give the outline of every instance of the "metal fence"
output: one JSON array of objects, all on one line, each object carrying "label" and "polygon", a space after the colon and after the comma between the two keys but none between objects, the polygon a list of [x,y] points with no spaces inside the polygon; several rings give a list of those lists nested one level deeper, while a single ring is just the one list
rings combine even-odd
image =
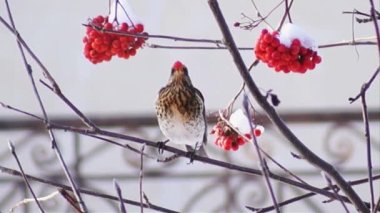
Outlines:
[{"label": "metal fence", "polygon": [[[199,163],[188,165],[186,159],[177,159],[167,163],[160,163],[148,158],[144,159],[143,177],[144,191],[150,201],[158,205],[181,212],[240,212],[247,211],[246,206],[264,207],[271,204],[265,186],[260,177],[230,171]],[[334,164],[347,180],[353,180],[367,176],[367,168],[364,160],[365,152],[365,142],[361,111],[356,112],[328,112],[282,113],[281,116],[312,150]],[[58,142],[73,174],[79,186],[95,191],[116,195],[111,181],[116,178],[121,184],[125,198],[139,200],[140,160],[139,155],[79,134],[55,130],[58,137]],[[26,173],[52,181],[67,184],[61,168],[52,151],[44,124],[40,121],[29,119],[2,118],[0,122],[1,140],[12,139]],[[255,119],[266,128],[265,134],[260,139],[262,147],[276,159],[301,178],[318,187],[326,186],[318,170],[301,160],[294,159],[291,155],[292,149],[276,131],[265,116],[260,115]],[[89,116],[92,121],[103,128],[155,141],[163,139],[153,115],[143,116]],[[22,179],[6,174],[0,174],[0,212],[6,212],[18,202],[31,196]],[[207,150],[213,158],[249,167],[258,167],[253,148],[248,145],[237,152],[225,152],[214,145],[210,135]],[[369,114],[372,136],[372,145],[374,168],[374,174],[380,174],[380,111],[372,110]],[[339,208],[337,202],[330,204],[322,204],[321,201],[328,198],[317,197],[284,207],[284,210],[299,211],[305,210],[317,212]],[[85,200],[92,212],[118,211],[118,203],[110,200],[85,196]],[[305,191],[274,181],[276,195],[281,200],[306,193]],[[59,195],[42,203],[48,212],[74,211]],[[17,168],[9,150],[3,144],[0,148],[0,166]],[[56,187],[32,181],[32,186],[40,198],[55,191]],[[75,118],[65,117],[52,117],[51,122],[73,126],[80,126],[81,122]],[[36,204],[29,203],[16,208],[15,212],[37,212]],[[158,154],[156,149],[146,147],[145,152],[155,158],[163,158],[171,153]],[[369,192],[368,186],[360,186],[357,190],[367,200]],[[286,175],[274,166],[269,165],[274,173]],[[141,146],[127,141],[119,141],[137,148]],[[211,116],[209,120],[209,128],[215,123],[215,117]],[[138,211],[138,207],[126,206],[132,211]],[[379,182],[375,182],[375,190],[380,188]]]}]

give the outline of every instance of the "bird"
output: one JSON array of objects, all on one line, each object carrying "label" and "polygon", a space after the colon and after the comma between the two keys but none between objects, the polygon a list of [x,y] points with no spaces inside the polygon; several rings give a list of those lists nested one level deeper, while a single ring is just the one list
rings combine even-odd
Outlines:
[{"label": "bird", "polygon": [[190,155],[190,163],[192,163],[194,154],[199,154],[200,156],[207,157],[204,146],[207,142],[207,130],[204,98],[202,94],[198,89],[194,87],[189,76],[187,67],[181,61],[176,61],[171,68],[171,73],[167,85],[160,89],[156,103],[156,110],[158,122],[161,132],[169,140],[161,143],[160,146],[164,145],[169,141],[178,144],[182,144],[186,145],[187,150]]}]

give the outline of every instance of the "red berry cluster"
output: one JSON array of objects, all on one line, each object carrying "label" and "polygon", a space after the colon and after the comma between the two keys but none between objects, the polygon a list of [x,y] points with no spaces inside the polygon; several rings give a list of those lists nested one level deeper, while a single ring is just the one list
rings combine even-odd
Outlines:
[{"label": "red berry cluster", "polygon": [[128,26],[127,22],[119,25],[114,25],[108,22],[108,17],[98,16],[96,18],[92,19],[88,26],[86,31],[86,35],[83,39],[84,47],[84,53],[85,57],[95,64],[105,61],[110,61],[113,56],[117,55],[118,57],[127,59],[131,56],[135,55],[138,48],[142,47],[145,42],[146,38],[139,37],[120,35],[105,33],[97,30],[90,26],[97,27],[106,30],[112,30],[120,32],[131,33],[143,33],[145,27],[141,24],[137,24],[133,26]]},{"label": "red berry cluster", "polygon": [[285,45],[280,43],[278,36],[279,32],[275,31],[271,33],[264,29],[256,45],[255,50],[255,54],[258,59],[266,63],[269,67],[273,67],[278,72],[282,71],[286,73],[293,72],[300,73],[304,73],[308,70],[313,70],[317,64],[321,62],[321,58],[316,51],[303,47],[299,39],[295,39],[293,40],[290,47],[286,47]]},{"label": "red berry cluster", "polygon": [[[216,137],[214,144],[215,144],[220,147],[227,151],[237,151],[239,148],[239,146],[244,145],[246,142],[244,138],[229,126],[223,121],[219,121],[213,128],[211,132],[211,134],[215,135]],[[256,128],[253,132],[256,137],[258,137],[262,134],[262,130],[260,128]],[[247,138],[251,140],[251,135],[248,133],[243,135]]]}]

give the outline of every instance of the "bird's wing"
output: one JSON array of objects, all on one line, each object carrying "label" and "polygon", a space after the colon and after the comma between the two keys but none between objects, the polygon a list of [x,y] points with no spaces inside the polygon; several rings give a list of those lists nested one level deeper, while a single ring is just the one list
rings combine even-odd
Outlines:
[{"label": "bird's wing", "polygon": [[204,98],[202,94],[198,89],[194,87],[197,97],[198,96],[202,99],[203,103],[203,111],[202,111],[205,124],[205,129],[203,137],[203,143],[206,144],[207,144],[207,122],[205,110],[205,103]]}]

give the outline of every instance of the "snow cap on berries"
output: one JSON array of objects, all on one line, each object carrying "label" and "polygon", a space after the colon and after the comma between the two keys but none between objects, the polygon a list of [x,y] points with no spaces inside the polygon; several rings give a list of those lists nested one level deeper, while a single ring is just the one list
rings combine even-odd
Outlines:
[{"label": "snow cap on berries", "polygon": [[302,46],[309,49],[315,50],[317,49],[317,45],[314,39],[307,34],[299,27],[294,24],[290,23],[287,23],[282,26],[279,36],[280,43],[284,44],[286,47],[290,47],[294,39],[298,39],[301,43]]},{"label": "snow cap on berries", "polygon": [[249,120],[245,114],[242,109],[239,109],[237,110],[231,114],[229,121],[231,125],[238,129],[242,134],[250,133],[251,128],[249,122]]},{"label": "snow cap on berries", "polygon": [[134,25],[141,22],[135,14],[132,8],[129,3],[125,0],[112,0],[110,7],[109,22],[111,22],[111,23],[115,20],[116,20],[120,23],[126,23],[130,26]]}]

